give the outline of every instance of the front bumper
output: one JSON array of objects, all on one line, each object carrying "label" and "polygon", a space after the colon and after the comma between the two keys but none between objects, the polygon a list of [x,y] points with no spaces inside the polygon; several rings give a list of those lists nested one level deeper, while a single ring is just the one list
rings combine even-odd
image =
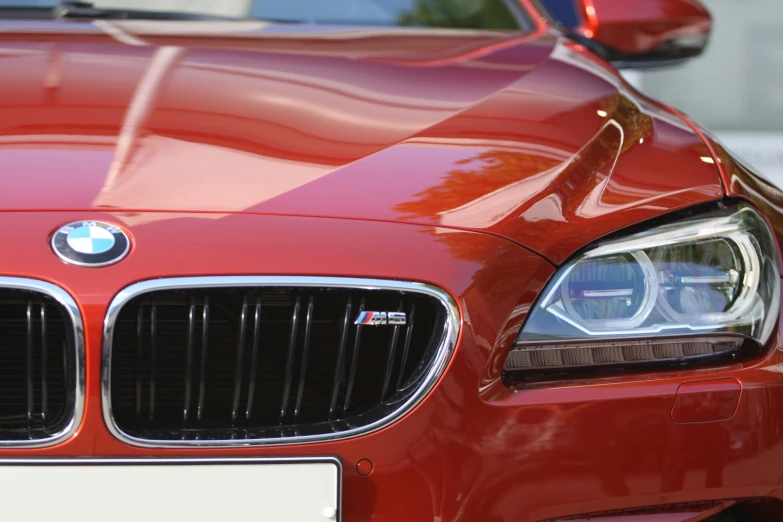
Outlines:
[{"label": "front bumper", "polygon": [[[783,409],[783,352],[774,348],[761,360],[726,367],[597,380],[554,387],[508,389],[498,380],[505,355],[528,309],[555,268],[539,257],[505,240],[481,234],[418,226],[330,219],[238,215],[55,213],[3,213],[0,224],[6,244],[15,244],[15,251],[0,258],[0,274],[43,279],[65,288],[79,305],[85,324],[87,374],[85,416],[74,437],[58,446],[26,450],[0,449],[0,458],[127,457],[248,457],[325,455],[338,457],[344,465],[343,521],[442,520],[535,521],[615,510],[729,499],[783,497],[783,435],[778,418]],[[175,276],[268,274],[355,276],[423,281],[446,289],[459,303],[463,323],[457,349],[437,387],[414,411],[385,429],[355,439],[299,446],[180,449],[141,448],[121,443],[107,430],[101,411],[101,353],[103,320],[110,302],[120,289],[139,280]],[[123,224],[132,232],[134,245],[129,258],[118,264],[94,270],[64,264],[49,251],[47,238],[59,225],[87,217]],[[677,390],[684,382],[735,379],[741,389],[736,411],[727,419],[704,422],[675,422],[671,416]]]}]

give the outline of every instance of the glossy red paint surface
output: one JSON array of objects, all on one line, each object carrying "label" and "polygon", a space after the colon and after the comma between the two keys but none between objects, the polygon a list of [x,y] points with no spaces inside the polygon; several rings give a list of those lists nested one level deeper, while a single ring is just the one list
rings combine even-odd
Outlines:
[{"label": "glossy red paint surface", "polygon": [[631,2],[622,0],[577,0],[583,8],[583,24],[577,30],[587,37],[602,43],[617,51],[630,54],[641,54],[650,52],[670,41],[685,37],[708,35],[711,29],[711,16],[700,0],[636,0]]},{"label": "glossy red paint surface", "polygon": [[[778,426],[783,410],[783,355],[779,338],[761,359],[717,368],[616,377],[544,387],[506,387],[499,379],[500,366],[527,312],[558,263],[595,238],[673,210],[724,197],[711,150],[682,119],[636,96],[599,58],[546,32],[530,35],[403,30],[381,31],[272,26],[233,34],[175,35],[178,25],[120,24],[113,37],[88,24],[6,24],[0,26],[0,153],[4,187],[0,194],[0,238],[15,251],[0,257],[0,274],[44,279],[66,288],[80,305],[87,329],[87,399],[85,416],[76,436],[56,448],[0,451],[0,456],[48,457],[337,455],[345,463],[343,520],[532,522],[599,512],[748,497],[783,497],[783,435]],[[459,346],[438,386],[412,413],[381,431],[352,440],[290,447],[170,450],[134,448],[112,438],[101,416],[100,377],[102,322],[110,300],[132,282],[158,277],[220,274],[326,275],[404,279],[431,283],[447,290],[458,301],[462,319]],[[47,239],[60,225],[88,217],[124,225],[134,237],[133,251],[121,263],[95,270],[66,265],[51,253]],[[717,422],[675,423],[670,414],[682,383],[734,378],[743,389],[735,415]],[[373,462],[372,474],[362,477],[356,467],[363,458]],[[761,208],[783,207],[770,193]]]},{"label": "glossy red paint surface", "polygon": [[604,515],[598,514],[585,518],[569,519],[573,522],[586,522],[590,521],[607,522],[698,522],[723,511],[735,503],[732,502],[723,502],[716,505],[696,505],[685,508],[681,508],[663,509],[655,513],[642,513],[628,514]]},{"label": "glossy red paint surface", "polygon": [[558,41],[554,35],[418,30],[302,29],[298,38],[279,25],[243,33],[172,36],[166,25],[126,23],[113,26],[124,35],[119,42],[90,24],[40,25],[37,32],[0,31],[0,76],[6,79],[0,86],[0,164],[15,175],[0,196],[0,207],[10,209],[61,209],[241,213],[336,217],[412,223],[485,232],[513,240],[558,263],[587,243],[634,222],[723,196],[715,167],[698,160],[710,154],[696,134],[678,118],[643,101],[627,89],[613,70],[578,46]]},{"label": "glossy red paint surface", "polygon": [[731,418],[735,413],[740,400],[742,386],[736,379],[718,379],[705,381],[688,382],[684,383],[678,388],[671,414],[672,420],[683,423],[694,422],[705,422],[723,420]]},{"label": "glossy red paint surface", "polygon": [[[480,519],[488,512],[497,520],[534,521],[581,513],[710,499],[768,495],[779,486],[779,459],[783,457],[783,439],[774,420],[783,410],[780,370],[783,360],[780,350],[755,363],[704,370],[609,379],[551,388],[511,390],[497,382],[482,381],[496,345],[511,342],[509,318],[516,309],[521,317],[554,269],[546,262],[507,241],[480,234],[427,227],[349,220],[267,216],[92,213],[91,217],[128,226],[136,245],[124,262],[98,270],[65,265],[49,252],[46,235],[58,225],[84,217],[84,212],[2,213],[0,217],[0,229],[16,247],[15,255],[0,258],[0,272],[7,275],[44,278],[65,287],[80,304],[87,326],[88,399],[85,419],[76,437],[57,447],[38,450],[1,450],[1,456],[309,455],[316,454],[338,455],[345,463],[345,520],[441,520]],[[414,412],[385,430],[353,440],[295,447],[192,450],[151,450],[126,446],[113,438],[103,425],[99,397],[102,320],[109,302],[118,290],[136,279],[216,273],[362,275],[420,280],[446,288],[457,298],[464,318],[459,348],[439,386]],[[678,425],[669,418],[678,388],[686,381],[730,378],[743,383],[743,398],[735,415],[727,421]],[[368,478],[354,471],[359,460],[370,458],[375,468]],[[203,237],[214,238],[207,247],[186,237],[196,226]]]}]

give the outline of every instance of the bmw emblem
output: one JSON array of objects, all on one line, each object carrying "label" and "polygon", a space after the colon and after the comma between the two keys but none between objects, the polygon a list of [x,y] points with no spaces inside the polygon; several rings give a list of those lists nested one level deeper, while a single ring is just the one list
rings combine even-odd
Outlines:
[{"label": "bmw emblem", "polygon": [[96,221],[81,221],[65,225],[55,232],[52,238],[51,244],[56,255],[66,262],[75,265],[89,267],[97,267],[109,265],[118,262],[126,256],[130,247],[130,241],[127,234],[118,227],[104,222]]}]

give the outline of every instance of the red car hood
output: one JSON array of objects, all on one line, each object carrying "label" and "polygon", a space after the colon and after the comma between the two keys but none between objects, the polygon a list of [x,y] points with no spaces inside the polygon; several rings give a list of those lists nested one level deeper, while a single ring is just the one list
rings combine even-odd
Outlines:
[{"label": "red car hood", "polygon": [[137,23],[3,23],[0,27],[0,163],[3,172],[0,208],[8,210],[112,210],[132,226],[189,213],[260,213],[406,222],[486,232],[512,239],[558,263],[589,241],[636,221],[723,196],[709,150],[684,122],[644,101],[621,84],[614,72],[580,48],[546,33],[529,36],[496,32],[402,29],[372,29],[253,24]]}]

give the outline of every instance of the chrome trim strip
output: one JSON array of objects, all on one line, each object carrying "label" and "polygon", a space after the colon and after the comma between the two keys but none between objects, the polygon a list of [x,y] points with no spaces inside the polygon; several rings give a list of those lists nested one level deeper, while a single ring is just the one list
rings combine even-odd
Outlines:
[{"label": "chrome trim strip", "polygon": [[[282,276],[205,276],[155,279],[136,283],[121,290],[111,302],[104,320],[104,328],[102,370],[102,404],[104,421],[108,429],[117,439],[130,445],[153,448],[214,447],[290,445],[340,440],[367,434],[384,428],[402,417],[416,406],[430,392],[444,372],[457,343],[461,322],[461,317],[456,301],[445,291],[437,287],[423,283],[393,280],[335,277]],[[278,286],[313,287],[327,287],[364,290],[394,290],[418,293],[434,297],[441,303],[446,313],[446,322],[443,335],[426,375],[421,382],[394,411],[370,424],[336,433],[263,439],[203,440],[153,440],[134,437],[122,431],[114,422],[111,406],[111,356],[114,325],[121,310],[126,303],[139,295],[155,291],[191,288],[272,287]]]},{"label": "chrome trim strip", "polygon": [[51,446],[62,442],[73,435],[81,424],[84,412],[86,378],[85,373],[85,352],[84,329],[81,313],[74,299],[63,289],[51,283],[34,279],[0,276],[0,288],[4,288],[31,291],[47,295],[59,303],[66,311],[72,324],[74,340],[74,352],[73,357],[76,375],[74,376],[75,384],[73,392],[73,410],[70,421],[58,432],[47,438],[35,440],[6,440],[0,441],[0,447],[25,448],[39,448]]}]

